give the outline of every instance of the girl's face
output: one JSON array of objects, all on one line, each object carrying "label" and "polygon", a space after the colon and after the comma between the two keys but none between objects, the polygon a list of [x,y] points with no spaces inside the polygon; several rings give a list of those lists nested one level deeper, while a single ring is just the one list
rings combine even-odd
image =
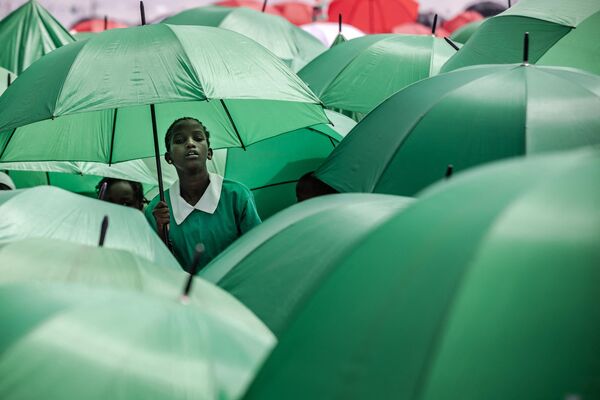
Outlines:
[{"label": "girl's face", "polygon": [[112,203],[134,208],[141,210],[143,206],[141,202],[136,196],[135,192],[132,187],[131,184],[125,181],[120,181],[112,184],[106,191],[104,196],[104,200]]}]

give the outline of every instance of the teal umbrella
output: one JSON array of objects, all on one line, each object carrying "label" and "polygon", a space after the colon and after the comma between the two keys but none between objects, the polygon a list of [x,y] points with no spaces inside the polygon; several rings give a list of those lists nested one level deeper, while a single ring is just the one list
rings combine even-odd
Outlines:
[{"label": "teal umbrella", "polygon": [[0,317],[4,323],[0,338],[0,397],[5,400],[42,398],[50,400],[67,399],[187,399],[237,399],[251,380],[273,343],[272,337],[265,337],[250,330],[239,330],[239,324],[230,323],[230,315],[215,315],[200,308],[187,306],[177,301],[167,300],[130,292],[85,287],[76,285],[38,284],[0,285]]},{"label": "teal umbrella", "polygon": [[74,41],[74,39],[62,25],[35,0],[30,0],[0,21],[0,42],[2,46],[0,53],[0,67],[19,75],[35,61],[57,48]]},{"label": "teal umbrella", "polygon": [[570,1],[552,0],[521,0],[515,5],[499,15],[485,20],[462,49],[443,66],[442,73],[469,65],[484,64],[515,63],[522,59],[522,39],[525,31],[531,34],[530,60],[541,65],[556,65],[573,67],[600,74],[600,43],[597,39],[600,35],[600,2],[593,0]]},{"label": "teal umbrella", "polygon": [[316,176],[340,192],[372,192],[412,196],[428,185],[443,178],[448,169],[458,171],[503,158],[576,148],[600,143],[600,78],[582,71],[565,68],[524,65],[491,65],[466,68],[423,80],[390,97],[356,126],[316,172]]},{"label": "teal umbrella", "polygon": [[393,196],[364,195],[331,195],[301,203],[278,214],[251,231],[233,244],[199,273],[200,277],[215,283],[236,297],[256,314],[277,336],[282,335],[306,302],[319,287],[335,270],[348,253],[394,213],[409,204],[410,200]]},{"label": "teal umbrella", "polygon": [[414,35],[383,34],[381,35],[369,35],[336,45],[318,57],[300,71],[299,75],[320,98],[328,108],[350,112],[358,120],[395,92],[415,82],[436,74],[447,59],[455,53],[454,49],[443,40],[432,36]]},{"label": "teal umbrella", "polygon": [[[175,300],[181,297],[188,275],[184,271],[167,268],[152,263],[128,251],[104,247],[92,246],[49,238],[33,238],[21,240],[0,245],[0,284],[36,282],[78,284],[96,288],[103,287],[144,293],[170,300]],[[232,296],[201,279],[193,278],[193,285],[187,300],[191,306],[200,308],[204,312],[227,320],[229,324],[238,326],[240,331],[254,332],[257,337],[263,337],[266,344],[273,336],[263,323]]]},{"label": "teal umbrella", "polygon": [[104,216],[109,217],[109,226],[105,242],[105,247],[126,250],[158,265],[179,270],[180,266],[148,224],[143,214],[138,210],[78,195],[50,186],[40,186],[30,189],[0,192],[0,244],[12,242],[28,238],[52,238],[89,245],[97,245],[100,234],[100,229]]},{"label": "teal umbrella", "polygon": [[193,25],[210,26],[222,28],[237,32],[250,38],[266,48],[283,61],[296,72],[326,49],[326,48],[318,39],[281,17],[260,12],[244,7],[232,7],[209,6],[189,9],[166,19],[162,22],[174,25]]},{"label": "teal umbrella", "polygon": [[[335,270],[307,301],[264,365],[243,399],[348,399],[469,400],[599,398],[600,316],[597,299],[600,276],[600,185],[600,151],[584,151],[512,161],[471,171],[427,191],[413,204],[378,227],[346,253]],[[320,246],[318,240],[306,246]]]},{"label": "teal umbrella", "polygon": [[[212,133],[211,142],[213,148],[242,147],[296,129],[328,122],[319,101],[293,72],[266,50],[246,37],[226,29],[158,24],[102,32],[90,39],[65,46],[38,61],[16,80],[0,99],[0,162],[45,161],[83,161],[113,163],[154,156],[158,159],[165,149],[162,138],[168,126],[177,118],[186,116],[199,118]],[[89,79],[100,75],[103,79]]]},{"label": "teal umbrella", "polygon": [[472,22],[471,22],[463,26],[455,31],[451,34],[450,39],[458,43],[465,44],[476,31],[483,23],[486,20],[484,19]]}]

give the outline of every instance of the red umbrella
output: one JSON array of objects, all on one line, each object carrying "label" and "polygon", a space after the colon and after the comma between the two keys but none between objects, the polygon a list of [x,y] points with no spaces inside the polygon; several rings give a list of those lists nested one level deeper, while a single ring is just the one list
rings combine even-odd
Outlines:
[{"label": "red umbrella", "polygon": [[304,3],[292,1],[287,2],[283,2],[275,4],[274,7],[278,10],[280,14],[291,22],[296,25],[301,25],[311,23],[313,22],[314,9],[311,5]]},{"label": "red umbrella", "polygon": [[446,21],[443,25],[443,28],[450,33],[451,33],[468,23],[479,21],[485,18],[479,13],[475,11],[466,11],[459,14],[450,20]]},{"label": "red umbrella", "polygon": [[[247,0],[224,0],[214,3],[219,6],[230,7],[245,7],[260,11],[262,11],[263,5],[263,1]],[[267,13],[276,15],[281,16],[281,13],[274,7],[267,4],[265,11]]]},{"label": "red umbrella", "polygon": [[386,33],[391,32],[393,28],[404,23],[410,23],[416,21],[418,14],[418,4],[417,0],[333,0],[330,4],[328,13],[329,17],[329,21],[338,21],[339,14],[343,15],[344,22],[351,24],[364,31],[370,33]]},{"label": "red umbrella", "polygon": [[100,32],[108,29],[121,28],[125,28],[129,26],[123,23],[112,20],[107,20],[105,28],[105,19],[84,19],[76,23],[71,27],[71,31],[78,32]]},{"label": "red umbrella", "polygon": [[[393,28],[392,32],[400,34],[425,35],[431,35],[432,31],[431,27],[428,27],[422,24],[418,23],[408,23],[399,25]],[[437,27],[436,31],[435,36],[440,37],[446,37],[450,35],[445,29]]]}]

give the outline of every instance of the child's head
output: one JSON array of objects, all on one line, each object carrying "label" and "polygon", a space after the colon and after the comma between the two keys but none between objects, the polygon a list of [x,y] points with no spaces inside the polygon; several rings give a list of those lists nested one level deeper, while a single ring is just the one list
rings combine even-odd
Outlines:
[{"label": "child's head", "polygon": [[110,178],[105,178],[100,181],[96,187],[99,198],[109,202],[142,210],[145,200],[143,192],[143,187],[141,183],[122,179]]},{"label": "child's head", "polygon": [[174,121],[168,129],[165,136],[165,145],[166,149],[165,158],[167,162],[174,165],[178,171],[199,168],[206,168],[206,160],[212,158],[212,150],[210,147],[210,134],[208,130],[197,118],[185,117]]},{"label": "child's head", "polygon": [[314,174],[314,172],[309,172],[302,176],[297,183],[296,190],[297,201],[300,202],[307,200],[311,198],[323,195],[339,193],[335,189],[325,183],[317,178]]}]

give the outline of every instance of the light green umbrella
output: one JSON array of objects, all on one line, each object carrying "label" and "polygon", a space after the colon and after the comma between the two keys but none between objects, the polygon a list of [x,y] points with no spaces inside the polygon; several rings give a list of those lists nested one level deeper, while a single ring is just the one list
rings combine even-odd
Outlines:
[{"label": "light green umbrella", "polygon": [[[83,161],[113,163],[154,156],[158,159],[164,148],[163,138],[167,128],[175,119],[186,116],[199,118],[211,132],[212,148],[245,147],[258,141],[300,128],[328,122],[318,99],[289,68],[262,47],[246,37],[226,29],[158,24],[102,32],[90,39],[65,46],[38,61],[16,80],[0,99],[0,162],[42,161]],[[99,75],[103,79],[91,79]]]},{"label": "light green umbrella", "polygon": [[477,21],[471,22],[463,26],[455,31],[451,34],[450,39],[458,43],[465,44],[486,19],[482,19]]},{"label": "light green umbrella", "polygon": [[254,312],[278,337],[283,334],[305,303],[335,269],[348,253],[394,213],[409,204],[410,199],[393,196],[360,194],[362,195],[331,195],[298,204],[276,215],[238,240],[199,273],[201,277],[215,283],[232,294]]},{"label": "light green umbrella", "polygon": [[316,172],[316,176],[340,192],[372,192],[412,196],[428,185],[443,178],[449,166],[458,171],[503,158],[576,148],[600,143],[600,77],[570,68],[542,67],[527,65],[489,65],[471,67],[436,76],[417,83],[393,95],[356,126]]},{"label": "light green umbrella", "polygon": [[335,46],[318,57],[300,71],[299,75],[320,98],[326,107],[351,112],[355,119],[360,119],[393,93],[417,81],[436,74],[444,63],[456,51],[442,39],[421,35],[381,34],[362,37]]},{"label": "light green umbrella", "polygon": [[0,53],[0,66],[14,73],[19,75],[35,61],[57,48],[74,41],[74,39],[64,27],[35,0],[30,0],[0,21],[0,42],[2,46]]},{"label": "light green umbrella", "polygon": [[259,214],[263,220],[269,217],[282,209],[296,203],[296,184],[300,177],[317,169],[341,140],[355,126],[356,122],[340,114],[330,111],[325,112],[334,125],[319,125],[287,133],[259,142],[248,147],[245,151],[239,148],[214,150],[213,158],[208,164],[209,169],[227,178],[241,182],[252,190]]},{"label": "light green umbrella", "polygon": [[521,0],[515,5],[499,15],[485,20],[464,47],[443,66],[442,73],[469,65],[484,64],[514,63],[522,60],[522,45],[524,32],[529,32],[531,37],[530,52],[530,61],[543,65],[558,65],[578,68],[600,75],[600,43],[597,39],[600,35],[600,2],[596,0],[563,1],[559,0]]},{"label": "light green umbrella", "polygon": [[170,399],[237,399],[250,381],[273,343],[272,337],[265,337],[250,330],[241,330],[238,324],[230,322],[231,316],[213,314],[197,307],[187,306],[178,302],[130,292],[85,287],[76,285],[38,284],[0,285],[0,317],[4,323],[0,338],[0,398],[7,400],[42,398],[50,400],[67,399]]},{"label": "light green umbrella", "polygon": [[270,51],[276,56],[282,60],[295,71],[299,70],[310,61],[327,49],[318,39],[281,17],[260,12],[244,7],[232,7],[209,6],[189,9],[164,20],[163,23],[178,25],[195,25],[219,27],[240,33],[252,39]]},{"label": "light green umbrella", "polygon": [[[96,288],[102,287],[133,291],[161,297],[168,300],[176,300],[181,297],[188,277],[184,271],[157,265],[128,251],[81,244],[48,238],[32,238],[0,245],[0,284],[36,282],[79,284]],[[193,284],[187,300],[191,305],[202,309],[204,313],[219,316],[232,325],[238,325],[241,331],[254,332],[257,337],[261,336],[266,344],[273,336],[263,323],[232,296],[199,278],[193,278]]]},{"label": "light green umbrella", "polygon": [[39,186],[29,189],[10,191],[0,191],[0,244],[12,242],[28,238],[37,238],[41,237],[59,239],[89,245],[97,245],[100,234],[100,228],[104,217],[109,216],[109,227],[105,242],[105,247],[126,250],[161,266],[180,269],[179,264],[150,227],[142,212],[135,209],[78,195],[50,186]]},{"label": "light green umbrella", "polygon": [[600,398],[600,316],[597,299],[600,276],[600,185],[600,151],[585,151],[514,161],[478,169],[438,185],[422,195],[420,199],[379,227],[349,251],[300,312],[258,374],[244,399],[404,399],[408,400],[591,399]]}]

